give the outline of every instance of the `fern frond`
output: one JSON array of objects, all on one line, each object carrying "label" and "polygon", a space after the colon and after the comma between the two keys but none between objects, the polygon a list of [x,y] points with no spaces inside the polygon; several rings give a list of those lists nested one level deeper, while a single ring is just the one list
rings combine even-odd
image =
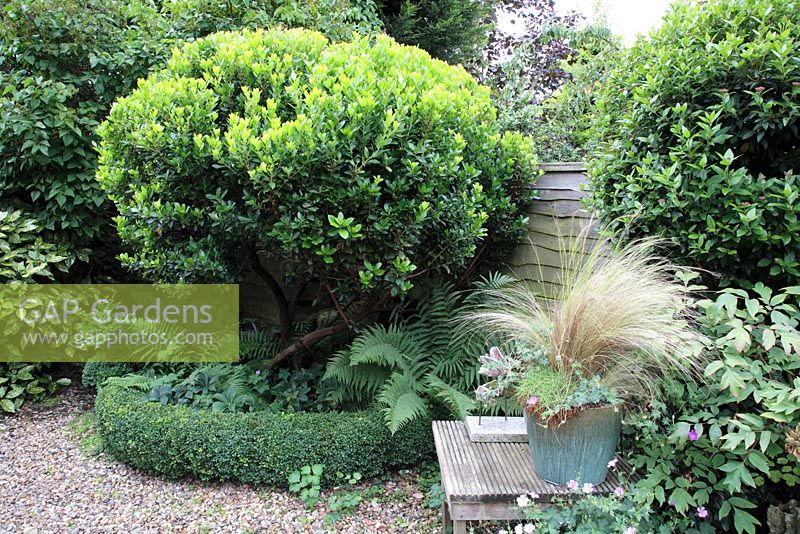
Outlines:
[{"label": "fern frond", "polygon": [[450,385],[434,375],[427,376],[425,388],[428,394],[438,400],[448,408],[454,416],[462,420],[468,416],[476,407],[476,402],[473,397],[468,396]]},{"label": "fern frond", "polygon": [[138,390],[143,392],[147,392],[151,390],[155,381],[153,377],[139,374],[128,374],[121,377],[109,377],[106,381],[106,385],[116,386],[121,388]]},{"label": "fern frond", "polygon": [[393,434],[409,422],[427,413],[428,406],[419,393],[418,386],[410,376],[397,373],[393,373],[383,386],[376,398],[379,404],[383,406],[381,410],[388,428]]},{"label": "fern frond", "polygon": [[424,347],[407,328],[396,325],[391,325],[388,327],[378,326],[370,328],[357,337],[352,343],[350,351],[350,365],[372,364],[393,369],[398,368],[402,370],[408,369],[411,363],[419,359],[419,355],[425,353]]},{"label": "fern frond", "polygon": [[246,330],[240,332],[239,341],[239,355],[240,361],[246,362],[252,360],[266,360],[271,358],[277,354],[282,348],[281,343],[277,340],[268,332],[261,330]]}]

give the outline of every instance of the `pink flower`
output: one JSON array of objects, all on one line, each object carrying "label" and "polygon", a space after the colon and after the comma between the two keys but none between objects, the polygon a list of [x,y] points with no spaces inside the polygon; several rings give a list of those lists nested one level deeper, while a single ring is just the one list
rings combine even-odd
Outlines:
[{"label": "pink flower", "polygon": [[579,483],[575,480],[570,480],[567,484],[567,488],[571,491],[577,491],[579,487]]},{"label": "pink flower", "polygon": [[620,486],[618,486],[614,491],[614,495],[619,498],[621,498],[624,496],[625,492],[625,490]]},{"label": "pink flower", "polygon": [[536,396],[531,396],[527,401],[526,403],[527,407],[531,408],[535,407],[538,403],[540,399]]},{"label": "pink flower", "polygon": [[584,483],[582,487],[582,492],[585,494],[590,494],[594,492],[595,490],[594,485],[590,483]]},{"label": "pink flower", "polygon": [[613,469],[616,465],[618,461],[618,459],[617,458],[613,458],[612,460],[608,462],[607,466],[609,469]]},{"label": "pink flower", "polygon": [[763,86],[757,86],[756,88],[755,86],[755,91],[761,93],[759,92],[763,92],[765,89],[765,87]]},{"label": "pink flower", "polygon": [[697,508],[697,516],[702,519],[704,519],[708,517],[708,511],[705,507],[701,506]]},{"label": "pink flower", "polygon": [[635,527],[628,527],[624,532],[623,534],[637,534],[637,531]]},{"label": "pink flower", "polygon": [[696,441],[699,439],[699,435],[697,431],[692,427],[691,427],[688,433],[688,439],[691,441]]}]

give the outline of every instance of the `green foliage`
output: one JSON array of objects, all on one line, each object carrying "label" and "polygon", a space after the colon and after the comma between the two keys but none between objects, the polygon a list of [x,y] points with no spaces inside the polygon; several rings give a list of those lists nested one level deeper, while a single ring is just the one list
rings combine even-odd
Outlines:
[{"label": "green foliage", "polygon": [[664,234],[677,260],[731,277],[778,284],[792,283],[800,273],[797,173],[800,165],[797,144],[800,115],[800,4],[795,0],[724,0],[700,3],[674,3],[661,28],[637,42],[608,77],[608,84],[598,100],[596,131],[600,145],[590,167],[593,207],[613,230],[625,230],[628,236]]},{"label": "green foliage", "polygon": [[135,372],[138,368],[136,365],[124,362],[90,362],[84,363],[81,382],[87,388],[99,389],[105,382],[107,378],[114,377],[120,377]]},{"label": "green foliage", "polygon": [[200,37],[219,31],[226,31],[244,28],[258,28],[277,27],[294,28],[301,27],[318,30],[333,40],[347,40],[355,33],[364,34],[379,32],[382,26],[377,8],[372,0],[313,0],[309,1],[287,0],[172,0],[162,3],[162,11],[165,17],[170,20],[174,32],[185,37],[193,36]]},{"label": "green foliage", "polygon": [[156,281],[231,281],[242,271],[242,254],[256,250],[292,269],[296,280],[318,279],[346,304],[366,295],[407,292],[415,276],[465,269],[480,243],[506,242],[523,231],[524,218],[519,204],[533,193],[526,186],[535,173],[529,140],[517,134],[499,135],[487,89],[479,86],[463,69],[451,67],[414,48],[400,46],[387,37],[358,38],[348,43],[331,44],[319,33],[301,30],[217,33],[176,50],[167,67],[141,83],[131,96],[119,100],[101,129],[99,180],[119,209],[118,230],[128,252],[120,257],[127,267]]},{"label": "green foliage", "polygon": [[541,419],[546,421],[555,416],[560,417],[594,406],[613,404],[621,404],[621,400],[616,392],[601,381],[600,376],[596,375],[590,378],[576,378],[574,374],[554,370],[548,366],[538,365],[533,367],[524,374],[514,386],[514,394],[519,405],[525,407],[531,413],[537,413]]},{"label": "green foliage", "polygon": [[60,249],[51,243],[46,242],[40,237],[41,228],[37,221],[26,217],[21,211],[0,211],[0,283],[7,283],[13,281],[30,282],[41,279],[51,279],[53,275],[52,269],[66,270],[67,266],[65,255]]},{"label": "green foliage", "polygon": [[7,413],[16,413],[25,402],[30,400],[35,401],[54,393],[57,387],[69,385],[71,381],[66,378],[55,380],[46,371],[48,364],[36,363],[0,363],[0,411]]},{"label": "green foliage", "polygon": [[[388,327],[374,326],[361,333],[348,348],[340,351],[329,361],[325,377],[337,380],[338,386],[331,391],[331,397],[340,404],[354,403],[362,407],[374,402],[381,407],[388,428],[394,433],[408,423],[427,415],[432,403],[445,406],[454,417],[463,418],[474,408],[474,400],[466,394],[477,385],[478,369],[474,356],[484,350],[482,342],[454,337],[453,318],[459,315],[465,304],[465,297],[455,292],[450,284],[440,284],[432,288],[415,314],[403,321],[398,321]],[[508,277],[496,276],[477,284],[478,290],[491,286],[497,287],[510,281]],[[471,302],[477,297],[473,294],[466,302]]]},{"label": "green foliage", "polygon": [[[713,528],[701,522],[696,524],[692,521],[675,521],[663,522],[651,513],[647,493],[639,489],[629,489],[619,486],[616,494],[602,496],[592,493],[578,497],[556,497],[552,502],[553,506],[542,506],[536,494],[525,495],[523,510],[528,524],[533,525],[536,533],[553,534],[564,532],[585,534],[598,533],[609,533],[626,534],[640,532],[667,534],[680,531],[688,534],[713,533]],[[579,492],[583,489],[578,486],[575,492]]]},{"label": "green foliage", "polygon": [[320,499],[321,479],[324,469],[323,464],[305,465],[300,469],[289,474],[288,480],[290,492],[297,493],[299,497],[306,505],[310,509],[314,507]]},{"label": "green foliage", "polygon": [[115,97],[128,91],[139,77],[146,75],[151,65],[162,57],[165,47],[162,43],[160,21],[157,12],[145,2],[105,0],[51,2],[44,0],[10,0],[0,11],[0,163],[0,197],[5,205],[30,213],[47,232],[45,238],[65,246],[70,264],[77,259],[87,260],[90,246],[98,252],[97,262],[110,261],[109,244],[113,239],[108,230],[111,214],[107,200],[94,178],[96,156],[92,145],[96,139],[94,131]]},{"label": "green foliage", "polygon": [[609,29],[601,25],[596,25],[580,30],[553,30],[548,38],[567,38],[574,51],[560,64],[569,77],[559,88],[542,100],[537,88],[530,88],[523,69],[516,65],[525,59],[524,53],[516,53],[504,67],[506,75],[503,86],[492,94],[498,110],[498,120],[503,129],[520,131],[532,137],[540,160],[546,162],[586,161],[589,149],[591,124],[595,109],[596,95],[604,83],[608,72],[616,62],[621,48],[619,41],[611,33]]},{"label": "green foliage", "polygon": [[[326,506],[329,513],[325,519],[326,523],[338,521],[344,515],[352,513],[359,505],[364,498],[359,490],[353,487],[362,479],[361,473],[354,473],[347,475],[341,473],[337,473],[337,477],[340,481],[339,485],[334,489],[334,493],[327,498],[326,502]],[[350,490],[345,490],[345,488],[350,488]]]},{"label": "green foliage", "polygon": [[97,156],[93,146],[97,139],[95,131],[116,98],[129,93],[154,66],[165,61],[175,43],[200,37],[218,29],[233,29],[249,26],[279,26],[316,28],[335,39],[348,38],[354,30],[365,33],[381,27],[376,8],[370,0],[318,0],[310,2],[291,0],[68,0],[53,2],[46,0],[8,0],[0,10],[0,199],[5,208],[26,210],[46,231],[44,238],[66,248],[70,265],[80,259],[71,272],[72,277],[114,273],[114,257],[119,248],[110,223],[114,210],[95,179]]},{"label": "green foliage", "polygon": [[265,412],[253,413],[217,413],[180,406],[141,402],[139,393],[108,384],[99,391],[95,406],[100,432],[108,452],[116,458],[138,469],[170,478],[195,477],[204,480],[233,480],[256,485],[286,486],[289,474],[305,465],[325,465],[320,482],[322,486],[336,484],[336,473],[361,473],[366,477],[376,476],[396,467],[417,465],[433,456],[433,444],[429,418],[415,421],[393,435],[386,428],[380,412],[372,410],[362,412],[273,414]]},{"label": "green foliage", "polygon": [[491,25],[493,2],[481,0],[377,0],[381,5],[387,33],[400,43],[417,46],[429,52],[432,56],[452,64],[461,63],[467,64],[479,59],[483,48],[486,44]]},{"label": "green foliage", "polygon": [[664,403],[654,403],[654,417],[642,421],[637,430],[635,466],[641,468],[644,478],[639,485],[651,490],[659,504],[671,503],[670,514],[693,514],[697,507],[707,507],[715,524],[721,529],[753,533],[765,518],[763,502],[780,503],[800,482],[800,461],[786,451],[786,433],[800,423],[800,387],[798,350],[800,346],[798,286],[775,291],[759,284],[750,291],[726,289],[714,300],[700,303],[705,311],[704,328],[715,341],[714,358],[705,369],[708,382],[700,386],[684,383],[679,376],[667,389]]}]

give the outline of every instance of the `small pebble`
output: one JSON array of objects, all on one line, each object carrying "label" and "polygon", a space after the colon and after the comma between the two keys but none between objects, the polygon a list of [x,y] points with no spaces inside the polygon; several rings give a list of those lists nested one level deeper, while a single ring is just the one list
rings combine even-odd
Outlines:
[{"label": "small pebble", "polygon": [[[51,405],[26,404],[16,416],[0,416],[0,504],[0,533],[122,533],[126,534],[175,533],[247,533],[362,534],[389,532],[422,534],[440,531],[440,512],[424,506],[424,489],[418,486],[413,472],[404,471],[381,483],[385,494],[379,504],[366,499],[356,510],[335,522],[324,520],[329,513],[324,502],[333,492],[325,491],[314,511],[308,511],[299,499],[285,491],[228,483],[205,484],[195,481],[168,481],[142,474],[102,454],[92,457],[83,451],[68,428],[69,421],[93,409],[93,394],[74,385],[61,392],[61,397]],[[364,490],[371,484],[367,481],[355,490]]]}]

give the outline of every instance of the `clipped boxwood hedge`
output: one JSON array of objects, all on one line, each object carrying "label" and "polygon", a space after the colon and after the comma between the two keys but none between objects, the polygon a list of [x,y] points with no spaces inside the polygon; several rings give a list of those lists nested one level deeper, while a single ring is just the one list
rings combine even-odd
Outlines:
[{"label": "clipped boxwood hedge", "polygon": [[433,457],[434,450],[430,420],[420,420],[408,425],[392,436],[378,411],[280,414],[264,413],[215,413],[178,406],[142,402],[141,393],[112,386],[100,388],[95,406],[100,432],[107,450],[114,457],[145,472],[170,478],[195,477],[201,480],[234,480],[256,485],[287,486],[287,475],[305,465],[324,464],[323,485],[331,485],[337,472],[346,473],[360,472],[367,477],[376,476],[394,468],[416,465]]}]

